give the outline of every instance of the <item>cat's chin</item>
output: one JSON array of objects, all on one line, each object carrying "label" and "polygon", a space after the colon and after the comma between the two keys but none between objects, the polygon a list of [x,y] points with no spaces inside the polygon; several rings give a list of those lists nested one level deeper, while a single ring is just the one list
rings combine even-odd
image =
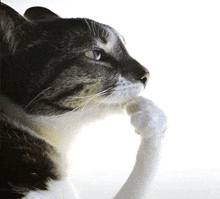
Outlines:
[{"label": "cat's chin", "polygon": [[114,108],[118,108],[123,109],[130,103],[136,100],[137,100],[138,96],[133,97],[131,98],[126,100],[125,98],[125,100],[121,100],[109,103],[108,102],[106,103],[107,102],[102,103],[103,105]]}]

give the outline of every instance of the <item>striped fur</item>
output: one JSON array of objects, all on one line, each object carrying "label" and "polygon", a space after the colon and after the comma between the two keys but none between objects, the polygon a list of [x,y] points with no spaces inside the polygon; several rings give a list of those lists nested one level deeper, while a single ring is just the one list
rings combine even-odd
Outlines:
[{"label": "striped fur", "polygon": [[[27,10],[23,17],[9,6],[1,3],[1,68],[2,72],[1,97],[1,118],[2,148],[1,155],[3,162],[1,169],[2,183],[2,198],[22,198],[26,199],[37,198],[47,199],[52,198],[62,199],[78,198],[71,184],[68,180],[68,171],[66,155],[71,142],[86,124],[102,119],[110,114],[124,112],[124,107],[131,102],[138,101],[138,96],[145,87],[150,73],[140,64],[129,55],[124,45],[124,40],[120,34],[112,28],[89,19],[64,19],[44,7],[34,7]],[[122,189],[116,197],[121,199],[126,198]],[[160,130],[154,130],[160,135],[164,130],[162,123]],[[131,182],[125,185],[127,191],[127,186],[133,186]],[[140,152],[140,156],[146,153]],[[137,176],[142,174],[137,172]],[[160,112],[155,108],[156,112]]]}]

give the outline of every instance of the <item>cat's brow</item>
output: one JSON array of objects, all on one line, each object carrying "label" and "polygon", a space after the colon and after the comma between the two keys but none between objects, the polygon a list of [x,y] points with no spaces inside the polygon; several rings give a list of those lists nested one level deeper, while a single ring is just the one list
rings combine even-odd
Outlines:
[{"label": "cat's brow", "polygon": [[115,32],[110,29],[107,29],[108,33],[108,35],[106,39],[108,41],[105,43],[103,42],[99,39],[97,39],[97,44],[100,48],[104,49],[106,53],[108,53],[112,52],[115,47],[116,44],[118,40],[118,36]]}]

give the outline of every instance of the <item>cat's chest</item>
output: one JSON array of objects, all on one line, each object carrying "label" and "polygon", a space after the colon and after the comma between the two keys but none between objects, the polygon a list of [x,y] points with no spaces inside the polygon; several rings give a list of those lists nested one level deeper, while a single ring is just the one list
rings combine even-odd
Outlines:
[{"label": "cat's chest", "polygon": [[96,122],[101,121],[110,115],[117,114],[123,114],[124,110],[117,106],[104,106],[101,105],[97,107],[90,106],[84,109],[72,112],[67,113],[60,116],[39,116],[32,118],[32,121],[36,127],[39,134],[46,139],[50,143],[58,148],[63,150],[67,150],[69,146],[74,140],[77,134],[84,130],[85,127],[92,123]]}]

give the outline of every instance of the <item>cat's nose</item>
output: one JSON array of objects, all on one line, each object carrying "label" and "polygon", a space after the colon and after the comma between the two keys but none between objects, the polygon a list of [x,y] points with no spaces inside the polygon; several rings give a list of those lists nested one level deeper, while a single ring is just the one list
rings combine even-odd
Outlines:
[{"label": "cat's nose", "polygon": [[140,78],[140,80],[144,85],[145,88],[148,81],[149,81],[150,75],[149,71],[146,69],[146,73]]}]

